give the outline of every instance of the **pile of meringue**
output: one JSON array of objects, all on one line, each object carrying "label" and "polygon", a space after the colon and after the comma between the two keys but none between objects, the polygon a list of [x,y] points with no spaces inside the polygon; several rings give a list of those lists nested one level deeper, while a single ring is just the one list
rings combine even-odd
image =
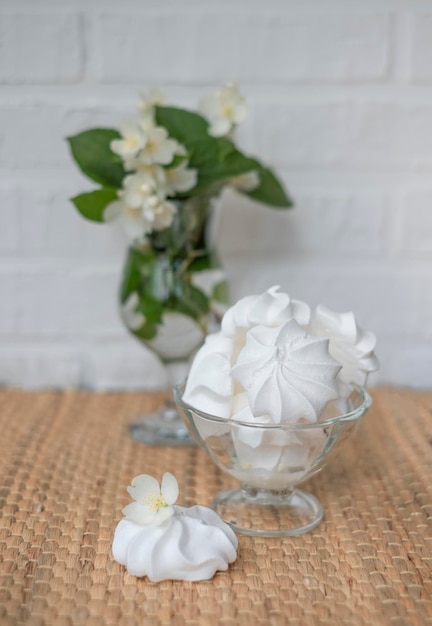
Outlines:
[{"label": "pile of meringue", "polygon": [[[201,438],[206,441],[222,440],[231,461],[229,472],[240,481],[254,487],[279,489],[294,485],[311,475],[330,444],[328,430],[319,426],[330,400],[341,414],[350,410],[350,397],[354,387],[365,386],[369,372],[377,369],[378,362],[374,352],[376,339],[372,332],[361,330],[352,313],[336,313],[320,304],[311,315],[309,306],[279,291],[279,287],[272,287],[262,294],[245,297],[226,312],[219,332],[209,335],[193,361],[182,400],[195,409],[227,421],[222,423],[198,418],[194,423]],[[303,424],[317,424],[317,428],[303,428]]]},{"label": "pile of meringue", "polygon": [[352,312],[338,314],[320,304],[312,313],[306,303],[292,299],[276,286],[259,295],[248,296],[239,301],[224,314],[220,331],[207,337],[205,343],[195,356],[182,400],[195,408],[209,414],[237,421],[281,424],[285,423],[318,422],[330,400],[349,396],[354,386],[364,386],[369,373],[377,369],[378,362],[374,352],[376,341],[374,334],[359,327]]}]

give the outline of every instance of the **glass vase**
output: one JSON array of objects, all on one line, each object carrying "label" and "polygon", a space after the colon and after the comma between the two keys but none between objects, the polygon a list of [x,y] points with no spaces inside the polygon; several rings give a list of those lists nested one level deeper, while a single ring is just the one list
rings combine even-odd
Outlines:
[{"label": "glass vase", "polygon": [[197,349],[201,346],[206,335],[218,329],[228,300],[226,279],[216,251],[216,239],[218,207],[214,197],[200,196],[177,202],[177,212],[169,229],[151,233],[143,243],[135,243],[129,248],[121,282],[120,297],[120,314],[129,332],[159,358],[165,369],[167,377],[167,384],[162,405],[154,414],[140,416],[130,426],[130,433],[136,439],[152,445],[188,445],[193,442],[173,402],[172,389],[175,383],[187,374],[191,358]]}]

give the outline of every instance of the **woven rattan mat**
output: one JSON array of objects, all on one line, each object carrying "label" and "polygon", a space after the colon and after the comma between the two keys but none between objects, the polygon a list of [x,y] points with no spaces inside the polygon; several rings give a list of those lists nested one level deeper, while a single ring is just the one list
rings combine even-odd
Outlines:
[{"label": "woven rattan mat", "polygon": [[420,625],[432,623],[432,395],[385,389],[374,392],[374,405],[366,417],[357,436],[340,450],[321,474],[311,479],[305,487],[321,499],[327,517],[314,532],[293,538],[279,539],[239,537],[239,557],[227,572],[218,573],[213,580],[200,583],[166,582],[157,584],[130,576],[112,558],[110,550],[113,532],[123,506],[130,501],[125,488],[137,473],[148,473],[160,477],[165,470],[176,474],[181,490],[179,504],[208,504],[217,491],[231,484],[198,448],[149,448],[130,440],[125,425],[140,412],[156,407],[158,397],[134,394],[48,393],[26,393],[8,390],[0,391],[0,508],[0,625],[109,625],[240,626],[292,624],[327,624]]}]

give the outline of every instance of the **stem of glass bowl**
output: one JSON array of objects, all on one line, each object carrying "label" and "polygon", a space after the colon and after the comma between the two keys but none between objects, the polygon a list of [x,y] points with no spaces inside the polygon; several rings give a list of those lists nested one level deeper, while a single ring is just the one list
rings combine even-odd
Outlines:
[{"label": "stem of glass bowl", "polygon": [[243,484],[241,488],[224,491],[218,494],[212,503],[212,507],[238,534],[267,537],[276,537],[293,536],[313,530],[323,520],[323,510],[319,501],[313,496],[297,489],[287,488],[283,490],[276,490],[257,488]]},{"label": "stem of glass bowl", "polygon": [[289,487],[282,489],[272,489],[260,488],[252,486],[242,483],[241,488],[243,492],[247,498],[253,499],[258,502],[266,502],[270,498],[271,500],[275,498],[290,498],[294,491],[294,487]]}]

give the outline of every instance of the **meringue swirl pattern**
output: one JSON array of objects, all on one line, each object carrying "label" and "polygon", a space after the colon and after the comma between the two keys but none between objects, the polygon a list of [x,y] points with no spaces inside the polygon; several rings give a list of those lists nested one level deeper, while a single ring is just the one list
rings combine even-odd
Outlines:
[{"label": "meringue swirl pattern", "polygon": [[236,364],[232,369],[232,377],[240,383],[246,392],[252,413],[257,418],[268,415],[274,423],[291,423],[301,421],[315,422],[329,400],[337,397],[338,393],[336,378],[341,366],[328,352],[328,340],[309,337],[293,318],[279,327],[256,326],[248,332],[245,346],[240,353]]}]

